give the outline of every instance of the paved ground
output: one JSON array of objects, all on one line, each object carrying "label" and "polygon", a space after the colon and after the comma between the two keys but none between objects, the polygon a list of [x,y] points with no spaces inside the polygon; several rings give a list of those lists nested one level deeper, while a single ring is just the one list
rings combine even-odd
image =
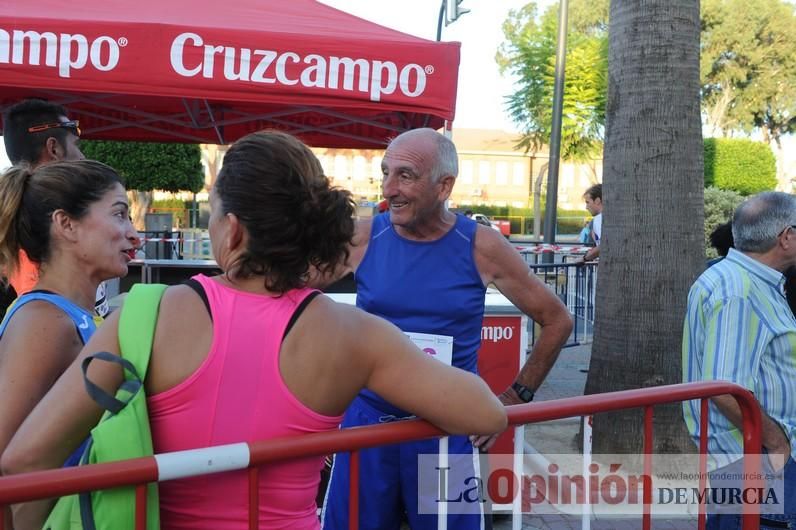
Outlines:
[{"label": "paved ground", "polygon": [[[542,401],[582,395],[584,390],[591,351],[591,344],[564,348],[554,367],[544,383],[537,392],[535,400]],[[527,425],[525,429],[526,442],[541,454],[576,453],[581,451],[576,439],[579,428],[579,420],[570,419],[531,425]],[[522,530],[563,530],[583,528],[582,517],[559,514],[527,514],[522,517]],[[641,519],[615,519],[591,518],[590,528],[597,530],[627,530],[641,528]],[[652,529],[681,530],[697,529],[696,520],[681,518],[657,518],[653,516]],[[510,516],[497,516],[493,524],[493,530],[511,530],[513,524]]]}]

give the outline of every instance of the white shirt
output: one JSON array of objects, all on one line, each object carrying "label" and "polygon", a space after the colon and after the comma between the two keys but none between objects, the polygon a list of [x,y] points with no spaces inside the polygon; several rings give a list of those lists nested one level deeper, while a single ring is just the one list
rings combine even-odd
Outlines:
[{"label": "white shirt", "polygon": [[596,245],[599,245],[601,240],[601,232],[602,214],[600,213],[593,218],[592,225],[592,230]]}]

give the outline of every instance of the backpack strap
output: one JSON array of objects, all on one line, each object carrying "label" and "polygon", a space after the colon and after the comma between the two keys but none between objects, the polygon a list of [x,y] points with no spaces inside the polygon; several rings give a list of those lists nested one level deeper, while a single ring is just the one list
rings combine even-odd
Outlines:
[{"label": "backpack strap", "polygon": [[119,324],[118,336],[122,357],[132,363],[141,379],[145,379],[150,359],[156,325],[158,317],[160,300],[167,286],[162,284],[135,284],[127,295],[122,306]]},{"label": "backpack strap", "polygon": [[[84,385],[87,392],[92,399],[104,409],[115,415],[121,411],[135,394],[143,385],[143,380],[138,374],[133,364],[126,359],[123,358],[106,351],[101,351],[88,356],[84,358],[81,364],[84,380]],[[90,380],[88,376],[88,368],[91,362],[96,359],[120,365],[126,372],[124,381],[119,388],[127,391],[127,396],[126,400],[122,400],[109,394]]]},{"label": "backpack strap", "polygon": [[[151,355],[151,351],[159,310],[160,301],[167,286],[160,284],[135,284],[127,296],[121,310],[118,333],[121,357],[104,351],[95,353],[84,358],[81,364],[85,388],[90,397],[100,406],[114,415],[122,410],[143,385]],[[119,389],[126,391],[115,396],[107,393],[88,378],[88,368],[91,362],[96,359],[120,365],[124,371],[124,380]]]}]

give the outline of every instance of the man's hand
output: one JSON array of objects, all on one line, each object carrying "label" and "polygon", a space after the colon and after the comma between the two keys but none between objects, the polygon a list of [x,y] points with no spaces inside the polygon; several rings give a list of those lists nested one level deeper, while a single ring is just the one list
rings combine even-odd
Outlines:
[{"label": "man's hand", "polygon": [[[774,471],[777,471],[784,466],[791,454],[790,442],[785,432],[779,423],[772,419],[766,412],[761,409],[762,425],[762,444],[769,455],[769,461]],[[711,400],[725,417],[737,427],[743,428],[742,417],[740,408],[734,398],[728,395],[722,395],[711,398]],[[776,456],[782,457],[781,462],[771,460]]]},{"label": "man's hand", "polygon": [[774,446],[766,447],[766,449],[771,467],[774,471],[779,471],[784,467],[790,456],[791,452],[791,447],[786,438],[782,435],[781,442]]},{"label": "man's hand", "polygon": [[[490,435],[472,435],[469,437],[472,444],[482,452],[486,452],[493,446],[497,439],[504,431],[503,431]],[[511,387],[510,387],[497,397],[504,405],[508,406],[512,405],[525,404]]]}]

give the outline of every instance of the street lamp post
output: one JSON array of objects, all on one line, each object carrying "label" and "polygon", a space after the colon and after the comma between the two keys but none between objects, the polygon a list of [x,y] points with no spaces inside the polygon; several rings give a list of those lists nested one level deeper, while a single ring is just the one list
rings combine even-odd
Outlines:
[{"label": "street lamp post", "polygon": [[440,42],[441,38],[442,24],[444,20],[446,26],[456,21],[460,16],[470,12],[470,9],[461,8],[460,5],[463,0],[442,0],[440,7],[438,19],[437,34],[436,40]]},{"label": "street lamp post", "polygon": [[[556,237],[556,220],[558,181],[560,161],[563,102],[563,98],[565,75],[566,48],[568,9],[568,0],[559,0],[559,12],[558,31],[552,118],[546,205],[544,229],[544,243],[551,244],[555,243]],[[542,261],[553,262],[553,253],[545,253]]]}]

